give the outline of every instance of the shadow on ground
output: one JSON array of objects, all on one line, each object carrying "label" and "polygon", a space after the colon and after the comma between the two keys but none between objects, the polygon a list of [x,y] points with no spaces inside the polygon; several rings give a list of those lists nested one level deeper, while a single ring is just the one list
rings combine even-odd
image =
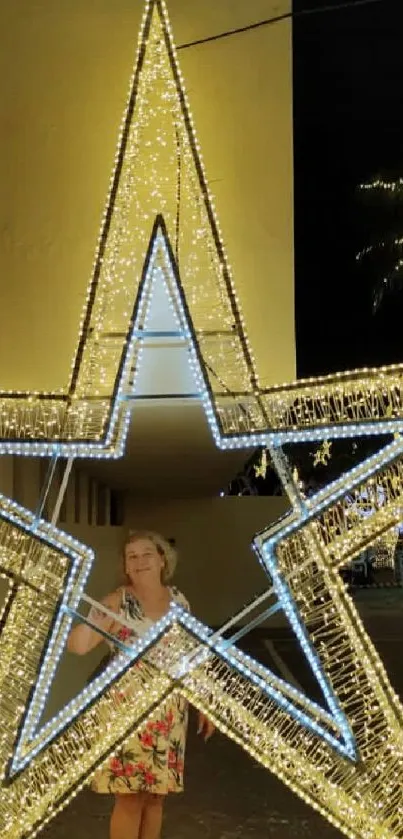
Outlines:
[{"label": "shadow on ground", "polygon": [[[341,835],[296,797],[281,783],[250,758],[236,745],[219,733],[206,745],[195,736],[196,718],[192,714],[187,756],[186,789],[184,795],[170,796],[167,803],[162,839],[240,839],[246,837],[253,839],[314,839],[335,839]],[[99,795],[86,790],[77,797],[62,814],[57,817],[40,836],[50,839],[108,839],[108,824],[112,801],[112,797]]]}]

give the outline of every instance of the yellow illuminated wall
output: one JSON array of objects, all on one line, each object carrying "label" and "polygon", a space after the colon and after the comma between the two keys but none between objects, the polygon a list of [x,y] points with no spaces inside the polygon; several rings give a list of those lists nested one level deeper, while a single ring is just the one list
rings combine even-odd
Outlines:
[{"label": "yellow illuminated wall", "polygon": [[[106,195],[135,52],[143,0],[19,0],[4,0],[0,10],[1,99],[0,210],[0,388],[52,389],[66,386]],[[292,78],[291,72],[291,25],[288,20],[178,53],[211,188],[262,383],[270,383],[292,379],[295,372],[293,270]],[[169,0],[168,8],[177,45],[289,11],[291,0],[252,0],[247,4],[242,0]]]}]

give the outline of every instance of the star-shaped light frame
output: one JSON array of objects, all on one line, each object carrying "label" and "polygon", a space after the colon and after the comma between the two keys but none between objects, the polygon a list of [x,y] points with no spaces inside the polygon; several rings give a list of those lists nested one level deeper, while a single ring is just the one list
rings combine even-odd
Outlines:
[{"label": "star-shaped light frame", "polygon": [[[325,708],[318,705],[243,653],[222,632],[250,611],[247,607],[216,634],[176,606],[135,648],[124,648],[108,669],[46,725],[39,727],[41,713],[71,621],[83,592],[92,557],[89,550],[8,499],[0,498],[0,569],[8,584],[0,641],[0,710],[5,723],[0,742],[3,785],[0,794],[0,825],[4,839],[32,836],[85,784],[100,764],[176,690],[211,717],[215,723],[347,835],[359,839],[403,837],[403,710],[338,574],[339,567],[401,519],[403,477],[401,428],[403,423],[402,366],[353,372],[266,389],[260,388],[202,166],[163,0],[148,0],[143,21],[137,61],[69,389],[55,394],[7,393],[0,398],[0,453],[108,457],[123,454],[128,421],[152,291],[156,282],[164,282],[182,333],[215,441],[221,448],[266,445],[291,502],[291,511],[281,522],[255,537],[253,545],[273,585],[254,607],[279,599],[321,687]],[[283,443],[393,432],[396,440],[308,500],[300,495],[281,448]],[[175,190],[174,204],[162,191],[149,198],[147,189],[162,158],[141,158],[145,138],[152,127],[150,102],[154,94],[153,114],[169,114],[173,125]],[[370,490],[375,476],[384,502],[362,521],[348,514],[358,497]],[[133,275],[141,279],[133,291]],[[155,219],[152,232],[147,219]]]}]

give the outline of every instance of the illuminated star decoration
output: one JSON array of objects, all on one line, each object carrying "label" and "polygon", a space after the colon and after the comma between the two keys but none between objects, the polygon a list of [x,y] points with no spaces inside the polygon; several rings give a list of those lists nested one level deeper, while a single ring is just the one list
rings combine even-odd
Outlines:
[{"label": "illuminated star decoration", "polygon": [[[403,731],[401,706],[338,574],[338,568],[400,519],[402,503],[402,366],[360,371],[260,389],[200,159],[163,1],[151,0],[146,5],[136,65],[92,281],[68,392],[49,394],[2,394],[0,401],[0,452],[15,454],[78,457],[116,456],[122,453],[144,344],[151,296],[158,283],[165,285],[216,443],[221,447],[265,447],[291,500],[291,511],[282,521],[255,537],[254,548],[271,582],[271,588],[214,633],[177,606],[131,649],[124,646],[105,672],[49,722],[41,726],[40,719],[48,691],[93,559],[90,551],[6,498],[0,498],[0,564],[8,585],[0,642],[0,716],[5,723],[0,736],[0,757],[3,783],[0,795],[1,839],[20,839],[34,834],[86,784],[98,766],[176,690],[205,712],[225,732],[347,835],[359,839],[403,837]],[[288,442],[395,433],[394,441],[309,499],[303,497],[280,447]],[[315,702],[236,648],[237,639],[281,607],[285,613],[321,690],[322,703]],[[359,522],[348,512],[376,474],[384,502]],[[223,635],[258,607],[261,613],[229,638]],[[161,187],[157,175],[159,166],[172,173],[172,182]],[[167,122],[165,141],[149,146]]]},{"label": "illuminated star decoration", "polygon": [[255,470],[255,476],[265,478],[267,473],[267,465],[268,467],[267,458],[267,453],[265,448],[262,453],[261,458],[259,464],[255,465],[254,472]]},{"label": "illuminated star decoration", "polygon": [[328,440],[324,440],[322,446],[318,448],[314,455],[314,459],[313,464],[315,468],[318,464],[327,465],[331,457],[331,450],[332,442]]}]

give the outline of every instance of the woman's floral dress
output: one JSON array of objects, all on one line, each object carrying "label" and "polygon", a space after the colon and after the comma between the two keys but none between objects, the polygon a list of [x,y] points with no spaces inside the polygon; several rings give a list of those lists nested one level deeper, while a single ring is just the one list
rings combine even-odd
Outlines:
[{"label": "woman's floral dress", "polygon": [[[148,722],[145,727],[131,736],[121,748],[95,775],[92,782],[92,788],[95,792],[117,794],[144,792],[164,795],[168,793],[183,791],[184,760],[188,715],[187,702],[181,696],[167,701],[161,708],[161,718]],[[132,637],[144,635],[151,625],[150,619],[146,618],[139,603],[129,591],[123,590],[120,614],[133,625]],[[189,604],[183,595],[175,588],[170,588],[171,600],[188,610]],[[130,634],[128,628],[122,627],[118,636],[126,640]]]}]

